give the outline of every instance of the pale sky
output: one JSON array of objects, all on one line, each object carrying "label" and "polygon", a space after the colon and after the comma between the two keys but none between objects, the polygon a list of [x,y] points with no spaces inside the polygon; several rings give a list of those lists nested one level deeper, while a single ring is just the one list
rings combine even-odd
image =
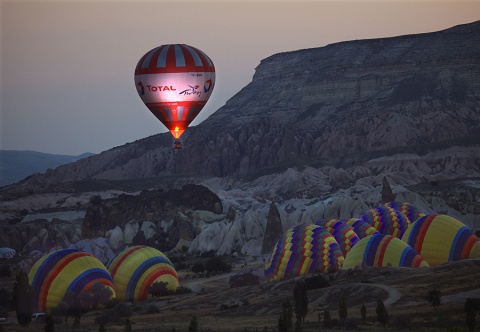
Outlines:
[{"label": "pale sky", "polygon": [[216,84],[212,97],[192,125],[197,125],[214,112],[251,81],[254,73],[261,60],[276,53],[323,46],[341,41],[386,37],[442,30],[460,24],[469,23],[480,19],[480,1],[386,0],[277,1],[273,0],[253,1],[205,1],[201,0],[151,1],[86,1],[0,0],[1,48],[0,58],[1,72],[0,150],[30,150],[57,154],[78,155],[85,152],[97,153],[165,131],[165,127],[147,109],[138,96],[133,79],[134,69],[140,57],[148,51],[163,44],[187,44],[203,50],[214,62],[216,69]]}]

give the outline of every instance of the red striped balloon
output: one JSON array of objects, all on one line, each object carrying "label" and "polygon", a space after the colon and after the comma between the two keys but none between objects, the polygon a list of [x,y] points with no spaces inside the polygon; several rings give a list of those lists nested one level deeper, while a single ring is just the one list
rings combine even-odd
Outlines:
[{"label": "red striped balloon", "polygon": [[211,59],[202,51],[194,47],[183,44],[170,44],[160,46],[151,50],[141,57],[137,64],[134,77],[137,90],[140,97],[147,107],[154,115],[159,120],[165,125],[177,141],[205,105],[211,95],[215,85],[215,68]]}]

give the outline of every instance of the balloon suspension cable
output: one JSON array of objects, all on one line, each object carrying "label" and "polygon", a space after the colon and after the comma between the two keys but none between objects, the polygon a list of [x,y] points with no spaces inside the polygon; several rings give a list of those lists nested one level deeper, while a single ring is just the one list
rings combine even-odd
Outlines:
[{"label": "balloon suspension cable", "polygon": [[173,147],[175,149],[182,149],[182,144],[179,139],[175,139]]}]

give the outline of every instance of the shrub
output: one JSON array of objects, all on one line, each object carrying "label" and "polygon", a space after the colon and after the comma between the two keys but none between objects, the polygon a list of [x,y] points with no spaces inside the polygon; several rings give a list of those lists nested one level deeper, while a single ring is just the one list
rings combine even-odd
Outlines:
[{"label": "shrub", "polygon": [[231,276],[229,279],[230,288],[240,287],[245,286],[254,285],[258,285],[260,284],[259,277],[251,272],[246,272],[248,273],[243,273]]},{"label": "shrub", "polygon": [[397,315],[392,317],[392,324],[397,327],[401,328],[410,329],[411,325],[411,319],[409,316],[405,315]]}]

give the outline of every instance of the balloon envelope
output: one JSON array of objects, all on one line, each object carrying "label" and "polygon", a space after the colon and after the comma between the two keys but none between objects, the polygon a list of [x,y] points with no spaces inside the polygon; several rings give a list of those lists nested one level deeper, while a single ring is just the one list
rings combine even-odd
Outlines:
[{"label": "balloon envelope", "polygon": [[154,282],[168,282],[167,289],[175,292],[179,285],[178,276],[170,260],[161,252],[154,248],[146,246],[134,246],[125,249],[112,258],[107,265],[117,290],[117,298],[121,300],[132,302],[142,300],[146,300],[148,296],[148,289]]},{"label": "balloon envelope", "polygon": [[300,225],[292,228],[285,232],[274,248],[271,256],[265,267],[264,274],[266,281],[273,281],[282,279],[291,276],[298,276],[307,274],[315,271],[324,272],[330,269],[339,269],[343,263],[344,257],[338,244],[334,237],[326,230],[319,226],[311,224],[309,225]]},{"label": "balloon envelope", "polygon": [[202,51],[194,47],[183,44],[172,44],[160,46],[151,50],[141,57],[136,66],[134,78],[139,96],[154,116],[164,124],[177,140],[202,109],[211,95],[215,84],[215,67],[210,58]]},{"label": "balloon envelope", "polygon": [[470,258],[476,258],[480,251],[480,244],[478,239],[468,227],[458,220],[447,215],[439,214],[431,214],[420,218],[408,227],[407,231],[403,235],[401,239],[414,248],[418,253],[422,255],[431,266],[439,265],[447,262]]},{"label": "balloon envelope", "polygon": [[396,237],[401,238],[401,237],[409,225],[409,221],[403,214],[396,210],[382,205],[374,209],[369,210],[368,212],[362,215],[361,219],[368,223],[379,231],[379,233],[388,235],[392,235]]},{"label": "balloon envelope", "polygon": [[316,222],[315,224],[324,228],[333,235],[336,240],[341,248],[344,257],[348,251],[359,241],[359,238],[352,227],[348,225],[343,221],[335,219],[328,219],[330,220]]},{"label": "balloon envelope", "polygon": [[406,243],[400,239],[390,235],[378,234],[362,238],[347,254],[342,269],[344,270],[365,264],[372,267],[385,267],[389,266],[396,267],[429,267],[428,263],[411,247]]},{"label": "balloon envelope", "polygon": [[355,218],[351,218],[346,221],[347,225],[351,226],[354,230],[358,237],[361,239],[367,236],[379,233],[377,229],[376,229],[368,223],[361,219]]},{"label": "balloon envelope", "polygon": [[31,284],[34,295],[34,305],[39,312],[48,312],[59,304],[67,292],[79,294],[83,291],[89,291],[94,284],[99,282],[112,290],[113,297],[115,294],[115,288],[111,276],[103,264],[95,257],[91,254],[73,249],[64,249],[42,256],[32,267],[29,273],[29,280]]},{"label": "balloon envelope", "polygon": [[398,211],[408,218],[411,224],[412,223],[416,221],[418,218],[427,215],[421,211],[415,206],[414,205],[407,202],[401,202],[394,201],[383,204],[387,207],[392,208]]}]

